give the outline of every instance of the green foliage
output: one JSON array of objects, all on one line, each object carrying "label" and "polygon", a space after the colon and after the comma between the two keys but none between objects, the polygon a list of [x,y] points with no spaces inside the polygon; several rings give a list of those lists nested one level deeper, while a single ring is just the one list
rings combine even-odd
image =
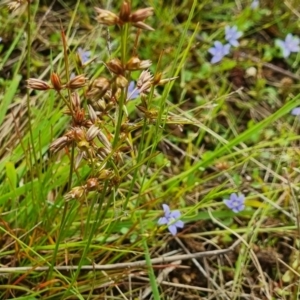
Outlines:
[{"label": "green foliage", "polygon": [[[289,33],[297,35],[297,16],[295,8],[280,1],[261,3],[259,9],[253,10],[248,2],[224,1],[150,1],[154,15],[142,20],[145,24],[115,22],[113,27],[98,24],[109,21],[94,10],[95,2],[60,2],[50,7],[46,0],[42,5],[34,1],[13,11],[8,10],[6,1],[0,8],[1,37],[0,48],[0,246],[0,299],[103,299],[110,296],[116,299],[173,299],[177,297],[211,297],[212,286],[220,299],[235,299],[264,296],[268,299],[298,299],[299,263],[299,198],[299,118],[290,115],[291,109],[300,106],[298,66],[299,55],[294,53],[285,59],[275,44],[276,39],[283,39]],[[224,29],[226,25],[237,25],[243,32],[239,45],[217,64],[211,64],[208,51],[216,39],[225,44]],[[136,99],[127,100],[129,81],[141,81],[141,70],[130,69],[129,60],[137,57],[147,64],[154,78],[145,82],[149,85]],[[175,236],[169,235],[168,226],[157,226],[164,203],[181,212],[185,227]],[[241,244],[228,256],[211,255],[205,258],[206,269],[202,269],[203,258],[191,260],[191,264],[175,256],[228,248],[238,240]],[[245,210],[237,214],[229,210],[222,201],[232,193],[242,193],[246,195]],[[78,55],[78,47],[90,52],[90,60],[84,62]],[[113,2],[110,9],[118,18],[121,4]],[[77,76],[76,88],[70,88],[72,72]],[[161,261],[157,263],[156,258],[174,256],[173,262]],[[132,1],[133,11],[143,7],[139,1]],[[35,84],[50,85],[50,89],[39,90]],[[104,91],[104,84],[103,77],[107,79],[109,89]],[[251,291],[245,287],[250,283],[254,283]],[[145,26],[152,26],[155,31],[147,31]]]}]

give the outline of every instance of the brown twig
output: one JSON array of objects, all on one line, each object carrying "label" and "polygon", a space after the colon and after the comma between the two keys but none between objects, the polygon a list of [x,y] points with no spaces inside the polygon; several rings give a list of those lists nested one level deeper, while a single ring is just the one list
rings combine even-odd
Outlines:
[{"label": "brown twig", "polygon": [[[226,249],[201,252],[187,254],[175,255],[168,257],[163,257],[153,258],[151,261],[152,264],[161,264],[173,262],[179,260],[195,259],[196,258],[207,257],[226,254],[234,249],[240,242],[238,239],[236,242]],[[128,269],[133,268],[142,267],[146,266],[146,260],[135,261],[137,262],[127,263],[129,262],[123,263],[109,264],[101,265],[97,264],[91,265],[85,265],[81,266],[80,270],[105,270],[124,269]],[[18,272],[39,271],[37,272],[48,271],[50,268],[50,266],[35,267],[33,266],[29,266],[25,267],[0,267],[0,273],[14,273]],[[73,270],[77,270],[80,266],[69,265],[71,266],[57,266],[53,267],[53,270],[61,271],[65,270],[68,271]]]}]

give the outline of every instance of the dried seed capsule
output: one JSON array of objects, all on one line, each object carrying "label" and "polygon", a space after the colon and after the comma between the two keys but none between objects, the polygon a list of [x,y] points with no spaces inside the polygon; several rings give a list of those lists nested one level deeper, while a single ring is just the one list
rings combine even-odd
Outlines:
[{"label": "dried seed capsule", "polygon": [[50,79],[54,89],[58,91],[62,89],[63,87],[61,83],[61,81],[59,75],[55,73],[52,73],[50,77]]},{"label": "dried seed capsule", "polygon": [[136,23],[142,21],[143,21],[150,16],[152,16],[154,11],[152,7],[148,7],[148,8],[139,9],[133,13],[132,12],[131,17],[130,19],[132,23]]},{"label": "dried seed capsule", "polygon": [[73,78],[67,83],[67,87],[71,89],[76,89],[84,87],[87,83],[87,78],[82,74],[80,75],[78,75]]},{"label": "dried seed capsule", "polygon": [[111,25],[122,25],[122,22],[118,16],[111,12],[107,10],[105,10],[95,7],[95,9],[98,14],[96,18],[99,23],[101,24],[110,26]]},{"label": "dried seed capsule", "polygon": [[124,69],[121,62],[118,58],[115,58],[113,59],[106,64],[109,70],[113,73],[117,75],[121,75],[124,74]]},{"label": "dried seed capsule", "polygon": [[116,81],[116,85],[120,88],[126,88],[128,85],[128,81],[124,76],[120,75],[118,77],[117,75]]},{"label": "dried seed capsule", "polygon": [[46,82],[39,79],[31,78],[30,77],[27,81],[27,87],[35,90],[47,90],[51,89],[51,86],[47,83]]},{"label": "dried seed capsule", "polygon": [[131,10],[131,6],[129,2],[128,1],[124,1],[121,6],[121,9],[119,15],[120,18],[124,23],[129,22],[130,18]]}]

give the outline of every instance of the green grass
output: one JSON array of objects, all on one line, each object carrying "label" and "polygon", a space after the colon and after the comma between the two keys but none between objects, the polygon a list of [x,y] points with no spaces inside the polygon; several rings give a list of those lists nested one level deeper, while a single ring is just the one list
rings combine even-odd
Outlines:
[{"label": "green grass", "polygon": [[[296,7],[277,1],[261,3],[258,10],[250,10],[250,1],[151,1],[145,5],[133,0],[133,10],[150,6],[154,8],[154,15],[144,21],[156,31],[139,30],[131,25],[106,27],[96,22],[93,1],[85,2],[79,0],[76,4],[67,1],[54,4],[34,2],[13,12],[3,2],[0,12],[1,35],[0,57],[0,299],[299,299],[299,196],[299,118],[290,115],[291,110],[300,105],[298,77],[299,54],[293,54],[285,60],[274,44],[276,39],[284,39],[288,33],[299,35]],[[141,60],[152,60],[151,72],[156,80],[172,78],[168,83],[157,85],[151,84],[145,96],[126,102],[127,87],[120,88],[113,98],[108,95],[90,99],[89,92],[100,77],[108,77],[113,93],[117,90],[114,69],[108,70],[110,59],[117,58],[124,64],[136,53]],[[50,84],[51,74],[57,73],[65,84],[73,71],[76,75],[85,74],[89,83],[77,90],[82,111],[66,114],[66,108],[76,109],[69,89],[38,91],[26,88],[26,78],[38,78]],[[224,27],[236,25],[243,31],[239,47],[235,48],[218,64],[211,64],[208,50],[216,40],[224,41]],[[185,226],[173,237],[166,226],[156,224],[163,215],[162,204],[168,204],[172,210],[180,210]],[[237,214],[229,210],[222,202],[232,193],[242,193],[246,195],[245,209]],[[92,118],[88,114],[88,104],[98,113],[94,127],[101,130],[102,138],[89,137]],[[92,60],[85,66],[81,66],[75,53],[79,47],[91,51]],[[56,152],[49,149],[52,143],[67,134],[72,141]],[[141,71],[127,71],[121,74],[129,81],[138,80]],[[113,1],[109,9],[118,15],[121,4]],[[88,123],[81,122],[80,113]],[[83,153],[80,163],[78,157]]]}]

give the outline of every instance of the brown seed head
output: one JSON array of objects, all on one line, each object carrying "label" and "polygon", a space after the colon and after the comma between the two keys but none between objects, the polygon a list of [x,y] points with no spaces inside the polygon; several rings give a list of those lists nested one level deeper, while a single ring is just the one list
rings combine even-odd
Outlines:
[{"label": "brown seed head", "polygon": [[105,10],[95,7],[95,9],[98,14],[96,18],[99,23],[105,25],[109,26],[112,25],[122,25],[122,22],[118,16],[111,12],[107,10]]},{"label": "brown seed head", "polygon": [[85,141],[85,134],[84,130],[79,127],[74,127],[72,133],[73,131],[73,135],[74,139],[78,142],[83,141]]},{"label": "brown seed head", "polygon": [[72,190],[65,195],[64,198],[64,199],[68,201],[74,199],[80,199],[83,195],[85,192],[85,188],[83,186],[80,186],[72,188]]},{"label": "brown seed head", "polygon": [[59,75],[55,73],[52,73],[50,77],[50,79],[54,89],[58,91],[62,89],[63,87],[61,83],[61,81]]},{"label": "brown seed head", "polygon": [[161,72],[157,72],[159,73],[154,74],[154,79],[153,77],[152,84],[154,85],[158,85],[162,77],[162,73]]},{"label": "brown seed head", "polygon": [[73,92],[71,96],[72,106],[75,109],[80,109],[80,97],[78,93],[77,92]]},{"label": "brown seed head", "polygon": [[124,23],[129,22],[130,18],[131,10],[131,6],[129,2],[128,1],[124,1],[121,6],[121,9],[119,15],[120,18]]},{"label": "brown seed head", "polygon": [[99,131],[98,135],[97,136],[97,137],[102,144],[104,145],[107,150],[111,150],[112,146],[110,142],[109,143],[109,139],[106,136],[102,131]]},{"label": "brown seed head", "polygon": [[7,3],[7,5],[9,9],[10,10],[14,11],[21,7],[21,5],[23,5],[28,1],[17,0],[15,1],[9,1],[9,3]]},{"label": "brown seed head", "polygon": [[116,85],[120,88],[126,88],[128,85],[128,81],[124,76],[120,75],[118,77],[117,75],[116,81]]},{"label": "brown seed head", "polygon": [[77,146],[80,150],[85,151],[89,150],[90,149],[90,145],[87,141],[83,140],[84,141],[79,141],[77,144]]},{"label": "brown seed head", "polygon": [[73,115],[73,118],[74,124],[78,126],[83,125],[83,124],[85,120],[85,113],[84,109],[82,109],[78,108],[80,109],[75,109],[75,111]]},{"label": "brown seed head", "polygon": [[35,90],[47,90],[51,89],[51,86],[47,83],[46,82],[39,79],[31,78],[30,77],[27,81],[27,87]]},{"label": "brown seed head", "polygon": [[130,71],[146,69],[150,67],[152,63],[151,60],[141,60],[136,56],[134,56],[130,58],[126,65],[126,70],[130,70]]},{"label": "brown seed head", "polygon": [[101,97],[105,94],[110,87],[110,82],[107,78],[103,77],[102,77],[95,79],[89,87],[87,93],[87,97],[94,97],[96,96],[100,98]]},{"label": "brown seed head", "polygon": [[91,141],[97,136],[100,131],[100,130],[96,125],[92,125],[88,130],[86,134],[87,141]]},{"label": "brown seed head", "polygon": [[139,9],[133,13],[132,13],[130,17],[130,21],[133,23],[135,23],[143,21],[150,16],[154,15],[153,14],[153,9],[152,7],[148,7],[148,8]]},{"label": "brown seed head", "polygon": [[90,118],[93,123],[95,123],[98,119],[97,115],[95,111],[91,105],[86,106],[88,107],[88,111]]},{"label": "brown seed head", "polygon": [[98,185],[98,179],[96,178],[89,178],[87,181],[86,186],[88,191],[91,191],[96,189]]},{"label": "brown seed head", "polygon": [[62,149],[69,144],[71,140],[70,138],[66,136],[63,136],[57,139],[52,143],[51,143],[50,147],[50,151],[53,151],[54,153]]},{"label": "brown seed head", "polygon": [[131,24],[133,25],[133,26],[137,28],[151,31],[155,31],[153,30],[155,29],[143,22],[136,22]]},{"label": "brown seed head", "polygon": [[84,87],[87,83],[87,79],[88,80],[83,74],[79,75],[78,75],[73,78],[67,83],[67,87],[71,89],[76,89]]},{"label": "brown seed head", "polygon": [[140,91],[140,93],[144,93],[144,92],[148,91],[152,84],[153,76],[148,70],[144,70],[141,74],[137,82],[137,87]]},{"label": "brown seed head", "polygon": [[102,180],[106,180],[110,178],[113,174],[113,171],[108,169],[102,169],[99,173],[98,178]]},{"label": "brown seed head", "polygon": [[109,70],[113,73],[117,75],[123,75],[124,73],[124,69],[121,62],[118,58],[115,58],[113,59],[106,64]]}]

